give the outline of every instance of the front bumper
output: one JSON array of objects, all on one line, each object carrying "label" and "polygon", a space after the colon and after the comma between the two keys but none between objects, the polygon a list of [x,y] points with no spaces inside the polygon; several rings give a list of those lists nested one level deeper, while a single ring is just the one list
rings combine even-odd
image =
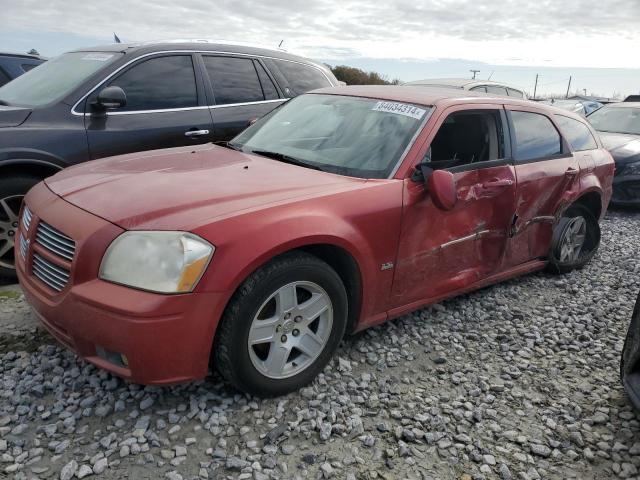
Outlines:
[{"label": "front bumper", "polygon": [[611,200],[611,204],[617,206],[621,206],[640,207],[640,175],[626,175],[622,174],[614,177],[613,182],[613,192]]},{"label": "front bumper", "polygon": [[[97,275],[103,252],[113,239],[121,233],[122,229],[76,207],[50,192],[44,184],[39,184],[24,199],[34,216],[27,232],[22,224],[19,232],[31,241],[25,257],[20,254],[15,255],[17,273],[26,298],[44,327],[61,343],[86,360],[121,377],[143,384],[175,384],[203,378],[207,375],[214,332],[228,297],[225,293],[206,292],[175,295],[164,295],[141,291],[99,280]],[[70,281],[60,292],[54,291],[32,273],[33,253],[50,255],[35,242],[35,231],[41,218],[76,241],[76,254],[70,265]]]}]

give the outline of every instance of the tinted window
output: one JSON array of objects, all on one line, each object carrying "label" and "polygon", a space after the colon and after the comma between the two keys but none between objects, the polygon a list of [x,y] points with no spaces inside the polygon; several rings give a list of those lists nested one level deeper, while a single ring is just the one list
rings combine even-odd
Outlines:
[{"label": "tinted window", "polygon": [[255,66],[253,60],[244,58],[204,56],[204,62],[213,86],[215,100],[217,105],[251,102],[260,101],[265,99]]},{"label": "tinted window", "polygon": [[518,161],[524,161],[528,160],[548,157],[562,153],[561,138],[558,132],[550,120],[545,116],[540,114],[525,112],[511,111],[511,117],[513,122],[516,145],[514,158]]},{"label": "tinted window", "polygon": [[26,72],[30,71],[31,70],[37,66],[36,64],[22,64],[21,66],[23,71]]},{"label": "tinted window", "polygon": [[587,126],[581,122],[572,118],[556,115],[556,120],[564,136],[575,151],[589,150],[598,148],[597,144],[591,132]]},{"label": "tinted window", "polygon": [[507,92],[505,88],[503,87],[495,86],[491,85],[487,85],[486,87],[487,93],[497,95],[503,96],[507,96]]},{"label": "tinted window", "polygon": [[11,80],[9,76],[0,68],[0,86],[1,86],[7,83]]},{"label": "tinted window", "polygon": [[510,88],[507,87],[507,90],[508,96],[519,98],[524,98],[524,94],[521,91]]},{"label": "tinted window", "polygon": [[628,107],[604,106],[589,115],[588,120],[597,131],[606,132],[640,135],[640,108]]},{"label": "tinted window", "polygon": [[486,87],[484,86],[478,86],[470,89],[472,91],[478,91],[486,93],[487,91]]},{"label": "tinted window", "polygon": [[265,99],[270,100],[279,98],[277,90],[264,68],[260,63],[256,62],[256,67],[262,87]]},{"label": "tinted window", "polygon": [[172,56],[160,57],[147,60],[134,66],[112,81],[109,85],[120,86],[127,95],[127,105],[120,110],[134,111],[139,110],[150,110],[191,107],[198,105],[195,76],[191,56],[183,55],[181,56]]},{"label": "tinted window", "polygon": [[332,86],[327,79],[318,69],[306,65],[280,60],[274,60],[278,67],[288,80],[290,86],[296,94],[301,94],[314,89]]}]

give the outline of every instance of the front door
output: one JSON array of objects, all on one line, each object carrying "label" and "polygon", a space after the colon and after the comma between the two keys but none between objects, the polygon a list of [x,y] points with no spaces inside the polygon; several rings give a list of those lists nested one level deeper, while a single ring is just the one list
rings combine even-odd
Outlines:
[{"label": "front door", "polygon": [[436,123],[435,132],[427,142],[421,155],[431,168],[449,170],[456,180],[458,202],[451,211],[440,210],[434,203],[423,182],[412,179],[405,179],[404,209],[394,283],[392,304],[396,305],[424,303],[454,293],[496,272],[502,265],[515,204],[515,171],[509,159],[509,141],[504,110],[501,105],[456,106],[444,111]]},{"label": "front door", "polygon": [[534,108],[515,107],[507,107],[510,124],[517,183],[516,208],[508,256],[508,265],[515,266],[536,258],[546,257],[550,246],[554,217],[563,203],[571,196],[571,192],[579,186],[579,164],[560,134],[555,124],[545,113]]},{"label": "front door", "polygon": [[[212,122],[210,113],[206,104],[203,82],[195,73],[192,54],[155,56],[135,63],[97,89],[87,100],[85,121],[91,158],[98,158],[138,151],[174,147],[208,142],[212,140]],[[124,107],[99,114],[91,109],[91,104],[100,90],[107,86],[120,86],[124,91],[128,101]]]}]

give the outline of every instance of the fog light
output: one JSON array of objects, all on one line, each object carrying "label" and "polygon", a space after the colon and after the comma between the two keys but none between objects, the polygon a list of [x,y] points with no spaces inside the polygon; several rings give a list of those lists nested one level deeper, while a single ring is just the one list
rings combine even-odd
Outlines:
[{"label": "fog light", "polygon": [[105,349],[105,348],[100,346],[96,346],[96,354],[101,358],[111,363],[120,367],[128,367],[128,361],[127,357],[123,354]]}]

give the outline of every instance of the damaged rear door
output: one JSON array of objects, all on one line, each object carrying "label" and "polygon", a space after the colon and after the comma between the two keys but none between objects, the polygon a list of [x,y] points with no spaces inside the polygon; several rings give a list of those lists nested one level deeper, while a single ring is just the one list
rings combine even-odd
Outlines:
[{"label": "damaged rear door", "polygon": [[516,201],[516,209],[511,234],[508,256],[508,266],[514,266],[526,262],[532,259],[546,257],[550,246],[554,217],[563,203],[572,196],[572,191],[579,186],[579,165],[554,123],[544,112],[533,107],[520,106],[507,106],[517,182]]}]

